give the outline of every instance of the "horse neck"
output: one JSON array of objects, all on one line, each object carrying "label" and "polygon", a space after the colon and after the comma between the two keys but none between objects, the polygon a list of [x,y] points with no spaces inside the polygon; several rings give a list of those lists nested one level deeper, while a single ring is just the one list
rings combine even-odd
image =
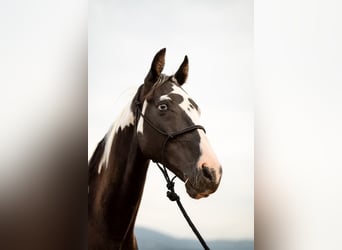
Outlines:
[{"label": "horse neck", "polygon": [[139,148],[134,127],[134,124],[121,130],[114,136],[107,164],[96,177],[94,180],[90,180],[89,195],[89,206],[88,211],[90,219],[94,219],[100,227],[95,231],[102,231],[103,235],[107,235],[112,239],[118,241],[122,241],[126,238],[128,233],[133,233],[133,229],[137,213],[140,203],[143,191],[149,160],[143,156]]}]

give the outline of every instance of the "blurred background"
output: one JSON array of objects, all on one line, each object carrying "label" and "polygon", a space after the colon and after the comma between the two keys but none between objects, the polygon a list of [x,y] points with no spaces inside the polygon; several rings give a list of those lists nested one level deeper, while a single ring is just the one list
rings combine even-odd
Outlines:
[{"label": "blurred background", "polygon": [[[249,168],[249,165],[235,162],[240,151],[246,150],[248,156],[250,148],[244,146],[253,131],[244,138],[240,133],[251,122],[239,122],[238,113],[250,104],[247,95],[254,95],[255,106],[254,129],[255,129],[255,249],[341,249],[342,30],[340,29],[342,2],[337,0],[317,1],[317,0],[277,1],[277,0],[256,0],[252,7],[248,1],[174,2],[179,9],[159,5],[159,13],[148,12],[151,4],[144,3],[144,8],[135,2],[139,11],[133,13],[125,8],[130,2],[123,3],[115,2],[117,8],[128,11],[122,14],[128,32],[131,26],[149,19],[149,26],[140,32],[148,32],[151,37],[163,37],[160,34],[168,38],[168,31],[173,29],[153,29],[159,22],[166,21],[177,23],[178,20],[183,20],[176,26],[183,36],[172,36],[180,45],[177,46],[159,40],[157,44],[147,44],[145,52],[135,43],[117,55],[130,55],[130,51],[145,53],[139,57],[122,56],[120,69],[134,67],[134,74],[91,74],[95,55],[89,46],[89,76],[88,75],[87,30],[108,30],[106,39],[100,42],[117,44],[107,53],[111,61],[118,63],[111,54],[120,41],[121,43],[135,42],[133,39],[121,39],[115,32],[121,29],[119,20],[112,20],[113,16],[96,15],[100,21],[91,21],[95,12],[99,12],[104,4],[111,1],[102,1],[94,6],[94,2],[61,0],[57,2],[47,0],[4,0],[0,2],[0,249],[87,249],[86,222],[87,220],[87,159],[96,143],[115,119],[115,106],[127,101],[130,89],[142,82],[154,54],[161,47],[168,47],[165,73],[173,73],[186,53],[190,59],[190,77],[186,89],[200,105],[203,110],[202,122],[205,125],[214,148],[224,164],[223,184],[214,196],[195,202],[195,209],[191,203],[194,202],[182,194],[182,197],[203,234],[214,240],[216,237],[239,237],[249,231],[240,229],[237,225],[247,225],[240,222],[227,230],[217,233],[217,225],[227,226],[235,218],[221,217],[222,223],[202,224],[202,216],[196,215],[213,202],[220,214],[221,206],[227,207],[227,199],[238,199],[239,191],[231,188],[238,185],[230,176],[236,177],[246,172],[234,172],[241,166]],[[89,129],[89,148],[87,139],[87,77],[91,82],[95,76],[106,91],[90,84],[88,94],[101,91],[103,102],[97,118],[100,122]],[[180,212],[165,197],[163,180],[152,165],[148,177],[151,183],[159,183],[154,191],[156,202],[165,202],[165,206],[174,216]],[[221,122],[211,123],[210,120],[218,117],[210,108],[223,109],[226,113],[220,111],[220,119],[235,118],[224,126],[227,138],[223,144],[215,130],[221,131]],[[237,70],[242,61],[248,63],[251,48],[254,54],[252,63],[252,92],[244,76],[250,77],[247,64],[242,73]],[[205,92],[196,92],[196,85],[205,83],[214,73],[225,81],[216,81],[206,87]],[[199,38],[187,46],[190,34],[197,33]],[[250,29],[254,30],[253,42],[248,40],[249,35],[238,35],[239,32],[251,34]],[[220,37],[232,36],[224,40],[215,39],[213,35],[219,29]],[[153,15],[161,15],[163,21],[151,22]],[[216,47],[226,47],[222,53],[211,53]],[[247,178],[242,190],[249,190],[250,181]],[[120,90],[111,91],[110,87],[122,83]],[[226,62],[216,65],[216,58],[224,57]],[[236,15],[251,7],[250,14]],[[176,184],[177,191],[184,192],[181,183]],[[243,202],[228,203],[234,209]],[[228,140],[232,140],[238,145],[235,151]],[[89,35],[89,43],[95,43],[96,37]],[[224,92],[225,99],[212,98]],[[101,65],[109,63],[103,59],[95,61]],[[98,55],[103,57],[102,48],[96,48]],[[243,127],[236,128],[235,138],[232,127],[238,124]],[[121,15],[108,7],[107,12],[115,12],[119,19]],[[225,70],[218,71],[213,69],[225,65]],[[183,18],[171,17],[183,12]],[[172,218],[183,224],[183,218]],[[136,232],[151,235],[148,230]],[[242,97],[239,105],[234,97]],[[170,235],[178,235],[171,227]],[[89,96],[89,105],[96,98]],[[246,57],[236,51],[246,51]],[[181,232],[182,234],[194,237],[188,232]],[[89,106],[89,117],[94,117]],[[246,91],[237,89],[245,85]],[[197,18],[189,13],[198,13]],[[250,217],[240,221],[250,221]],[[214,87],[221,86],[218,92]],[[186,225],[180,227],[186,231]]]},{"label": "blurred background", "polygon": [[85,245],[87,194],[87,64],[87,2],[82,0],[70,1],[63,0],[56,2],[40,0],[27,1],[23,0],[6,1],[0,1],[0,139],[0,249],[36,249],[82,249]]},{"label": "blurred background", "polygon": [[[210,141],[223,167],[223,177],[218,191],[207,199],[193,200],[185,192],[184,184],[180,181],[176,181],[176,188],[188,212],[205,239],[254,240],[254,215],[253,116],[253,39],[253,8],[252,1],[174,1],[170,2],[142,1],[102,1],[90,0],[89,5],[89,30],[88,39],[89,43],[88,92],[88,158],[125,105],[130,102],[138,87],[143,81],[150,67],[154,54],[166,46],[166,61],[163,73],[171,75],[177,70],[186,54],[189,58],[189,77],[184,88],[202,109],[201,123],[206,129]],[[151,163],[149,169],[142,202],[137,219],[137,226],[155,230],[176,237],[191,239],[195,237],[175,204],[171,203],[166,197],[165,181],[157,166]]]}]

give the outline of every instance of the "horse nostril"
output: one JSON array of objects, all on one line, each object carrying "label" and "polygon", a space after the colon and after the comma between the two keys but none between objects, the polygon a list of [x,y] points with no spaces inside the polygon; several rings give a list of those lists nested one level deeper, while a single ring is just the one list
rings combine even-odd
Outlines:
[{"label": "horse nostril", "polygon": [[205,177],[211,181],[213,181],[214,178],[213,175],[208,167],[204,165],[202,165],[202,169],[204,177]]}]

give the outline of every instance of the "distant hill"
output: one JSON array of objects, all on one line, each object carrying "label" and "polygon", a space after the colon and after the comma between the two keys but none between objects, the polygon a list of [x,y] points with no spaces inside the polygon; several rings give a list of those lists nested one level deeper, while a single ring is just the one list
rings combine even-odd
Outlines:
[{"label": "distant hill", "polygon": [[[134,230],[138,241],[139,250],[197,250],[202,249],[202,247],[196,238],[192,239],[185,239],[177,238],[146,228],[138,227]],[[212,241],[207,241],[208,246],[213,250],[254,250],[254,241],[252,240],[230,241],[232,240],[216,240]]]}]

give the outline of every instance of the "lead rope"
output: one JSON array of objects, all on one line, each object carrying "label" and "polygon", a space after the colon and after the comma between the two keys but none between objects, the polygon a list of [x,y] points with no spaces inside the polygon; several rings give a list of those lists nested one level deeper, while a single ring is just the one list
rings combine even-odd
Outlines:
[{"label": "lead rope", "polygon": [[176,202],[184,217],[188,223],[190,227],[198,239],[205,250],[210,250],[210,249],[203,238],[198,230],[191,220],[191,219],[187,213],[180,200],[180,198],[174,189],[174,184],[175,186],[174,180],[176,177],[175,175],[171,180],[170,178],[165,167],[166,166],[160,166],[159,162],[155,162],[163,174],[167,183],[166,188],[167,186],[168,191],[167,192],[167,197],[172,201],[176,201]]},{"label": "lead rope", "polygon": [[[187,213],[180,200],[180,198],[174,189],[175,181],[174,183],[175,175],[171,180],[168,174],[167,170],[163,163],[162,167],[159,162],[153,161],[158,167],[161,171],[167,183],[166,187],[168,189],[167,193],[167,197],[172,201],[176,201],[177,204],[187,222],[194,233],[205,250],[210,250],[210,249],[192,221]],[[139,106],[141,103],[137,101],[134,103],[136,104],[137,114],[136,112],[137,117],[136,121],[138,122],[138,115],[141,115],[146,122],[154,129],[161,134],[167,136],[167,137],[163,145],[162,154],[162,160],[164,163],[164,153],[166,145],[168,141],[176,136],[189,132],[196,129],[201,129],[205,131],[203,127],[199,125],[195,125],[187,128],[181,131],[172,133],[167,133],[155,127],[153,123],[146,117],[143,115]]]}]

